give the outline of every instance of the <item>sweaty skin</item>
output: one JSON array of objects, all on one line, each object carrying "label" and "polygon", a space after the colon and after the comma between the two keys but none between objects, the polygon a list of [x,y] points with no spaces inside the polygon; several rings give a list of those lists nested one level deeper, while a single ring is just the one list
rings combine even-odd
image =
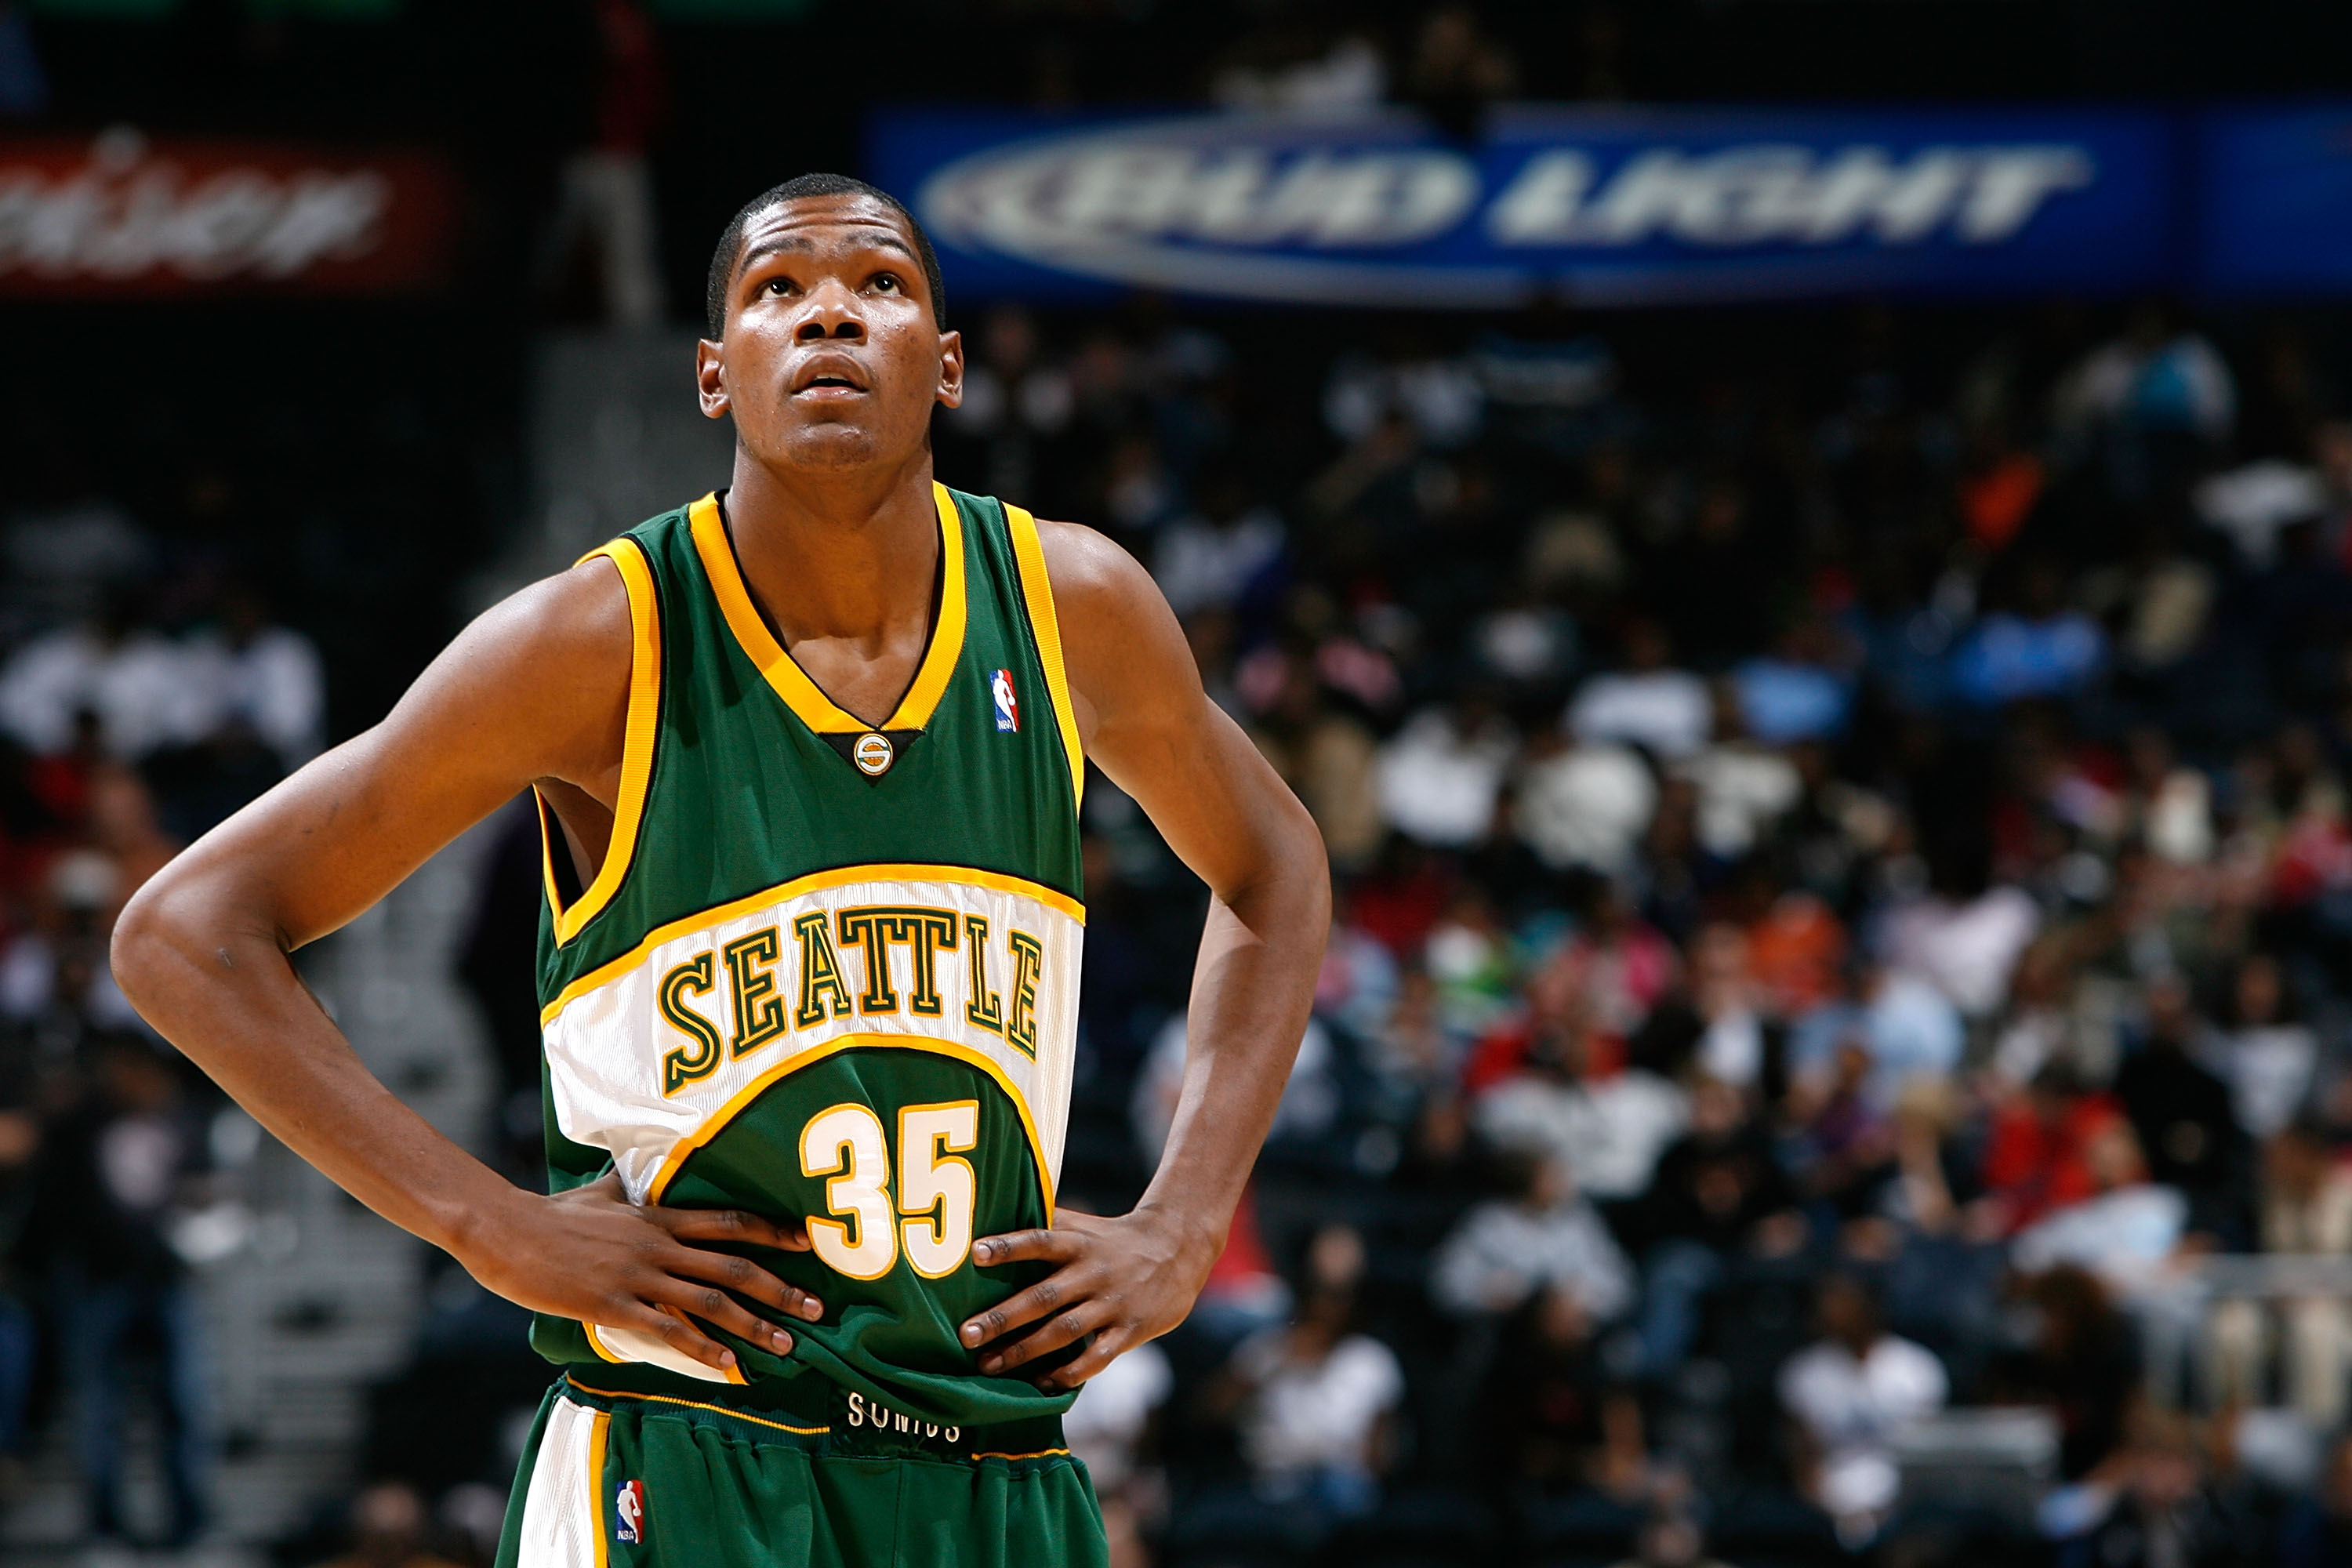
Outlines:
[{"label": "sweaty skin", "polygon": [[[653,1333],[714,1369],[734,1360],[696,1321],[790,1352],[790,1321],[819,1318],[821,1302],[714,1243],[807,1248],[797,1221],[629,1204],[614,1176],[555,1197],[517,1188],[435,1131],[372,1076],[294,972],[289,954],[353,920],[458,835],[535,784],[551,802],[584,884],[604,856],[619,782],[632,647],[625,589],[601,558],[522,590],[468,626],[378,725],[320,757],[198,841],[142,887],[120,919],[112,951],[117,981],[142,1014],[280,1140],[380,1215],[450,1253],[488,1289],[532,1310]],[[1005,1372],[1091,1333],[1093,1343],[1039,1384],[1066,1389],[1184,1318],[1208,1273],[1285,1082],[1307,1019],[1329,917],[1328,867],[1315,825],[1233,722],[1207,700],[1178,624],[1147,574],[1118,547],[1083,527],[1041,521],[1076,721],[1089,759],[1139,804],[1213,896],[1196,963],[1181,1102],[1159,1172],[1132,1213],[1110,1218],[1061,1210],[1053,1228],[980,1239],[975,1263],[1047,1259],[1058,1268],[962,1328],[983,1372]],[[733,418],[738,437],[727,513],[751,595],[797,662],[843,709],[878,724],[910,683],[929,633],[940,553],[928,434],[931,408],[961,400],[961,337],[940,330],[905,220],[870,197],[805,197],[769,208],[748,226],[719,341],[698,347],[703,412]]]}]

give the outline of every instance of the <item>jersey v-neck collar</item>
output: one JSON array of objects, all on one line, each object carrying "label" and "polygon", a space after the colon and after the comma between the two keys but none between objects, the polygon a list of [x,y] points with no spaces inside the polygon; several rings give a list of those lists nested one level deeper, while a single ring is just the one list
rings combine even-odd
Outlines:
[{"label": "jersey v-neck collar", "polygon": [[725,619],[739,646],[786,706],[812,731],[821,736],[901,735],[923,731],[930,722],[961,652],[967,619],[964,544],[960,516],[945,485],[934,481],[933,491],[941,540],[940,595],[927,648],[914,679],[891,716],[881,725],[870,725],[837,705],[803,669],[778,641],[752,601],[737,562],[715,491],[690,505],[689,521],[694,544]]}]

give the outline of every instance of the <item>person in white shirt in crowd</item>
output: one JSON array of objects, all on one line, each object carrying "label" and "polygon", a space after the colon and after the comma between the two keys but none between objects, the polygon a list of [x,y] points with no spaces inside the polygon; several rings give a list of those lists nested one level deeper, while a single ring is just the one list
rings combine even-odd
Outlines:
[{"label": "person in white shirt in crowd", "polygon": [[1830,1516],[1844,1546],[1857,1551],[1875,1537],[1895,1508],[1901,1484],[1892,1441],[1903,1427],[1944,1407],[1949,1383],[1942,1364],[1929,1350],[1885,1331],[1869,1289],[1852,1276],[1832,1275],[1820,1283],[1816,1310],[1822,1338],[1785,1362],[1778,1376],[1778,1395],[1798,1436],[1800,1487],[1810,1500]]},{"label": "person in white shirt in crowd", "polygon": [[1570,1164],[1584,1194],[1601,1204],[1639,1198],[1647,1189],[1661,1153],[1689,1124],[1689,1096],[1674,1081],[1643,1068],[1630,1068],[1604,1076],[1591,1071],[1590,1020],[1584,1002],[1572,994],[1555,999],[1542,987],[1530,994],[1530,1005],[1544,1004],[1531,1022],[1532,1037],[1521,1070],[1486,1091],[1473,1106],[1473,1126],[1493,1148],[1555,1156]]},{"label": "person in white shirt in crowd", "polygon": [[2095,1189],[2095,1195],[2051,1213],[2011,1238],[2011,1265],[2022,1274],[2035,1275],[2059,1265],[2077,1266],[2095,1275],[2131,1313],[2140,1331],[2151,1386],[2171,1391],[2186,1373],[2205,1303],[2201,1285],[2181,1267],[2189,1250],[2189,1201],[2179,1189],[2149,1181],[2144,1152],[2130,1123],[2119,1115],[2102,1125],[2085,1142],[2083,1158]]},{"label": "person in white shirt in crowd", "polygon": [[1576,738],[1590,742],[1615,742],[1641,745],[1669,764],[1696,756],[1707,742],[1713,728],[1714,705],[1707,685],[1698,675],[1671,666],[1672,645],[1665,630],[1646,619],[1631,619],[1623,633],[1623,668],[1585,679],[1570,702],[1565,721]]},{"label": "person in white shirt in crowd", "polygon": [[288,771],[314,756],[324,743],[324,669],[314,645],[300,633],[268,622],[257,597],[241,591],[226,600],[218,630],[176,639],[137,626],[119,596],[107,612],[82,624],[37,637],[19,648],[0,669],[0,728],[37,754],[56,754],[70,748],[78,714],[95,713],[109,754],[135,762],[164,748],[203,743],[231,726],[243,726],[267,744]]},{"label": "person in white shirt in crowd", "polygon": [[1697,790],[1696,826],[1700,844],[1711,854],[1727,862],[1748,853],[1776,822],[1801,803],[1804,781],[1784,751],[1756,742],[1749,731],[1735,689],[1727,681],[1712,689],[1714,740],[1678,766]]},{"label": "person in white shirt in crowd", "polygon": [[1201,505],[1161,527],[1151,563],[1152,575],[1180,617],[1204,609],[1234,606],[1255,579],[1282,557],[1287,535],[1281,515],[1256,499],[1239,472],[1213,474],[1200,485]]},{"label": "person in white shirt in crowd", "polygon": [[2206,1067],[2230,1086],[2232,1111],[2240,1126],[2257,1141],[2272,1138],[2293,1121],[2310,1094],[2318,1058],[2318,1040],[2314,1029],[2293,1017],[2283,973],[2276,957],[2255,952],[2239,963],[2232,988],[2231,1024],[2207,1036],[2197,1054]]},{"label": "person in white shirt in crowd", "polygon": [[1893,912],[1887,919],[1881,945],[1887,963],[1900,973],[1915,974],[1936,985],[1968,1018],[1991,1016],[2006,1001],[2011,973],[2040,924],[2041,911],[2030,893],[2003,884],[1973,891],[1939,891]]},{"label": "person in white shirt in crowd", "polygon": [[2117,1116],[2102,1126],[2084,1144],[2084,1160],[2095,1188],[2095,1195],[2054,1211],[2019,1234],[2011,1243],[2011,1263],[2023,1273],[2036,1274],[2059,1264],[2072,1264],[2095,1274],[2111,1290],[2126,1299],[2158,1285],[2187,1231],[2188,1202],[2178,1190],[2149,1182],[2139,1142],[2128,1121]]},{"label": "person in white shirt in crowd", "polygon": [[[1294,1321],[1247,1339],[1236,1349],[1210,1399],[1212,1408],[1230,1411],[1237,1420],[1242,1449],[1260,1497],[1296,1504],[1333,1521],[1367,1515],[1380,1501],[1379,1478],[1391,1458],[1395,1415],[1405,1392],[1402,1366],[1393,1352],[1379,1340],[1355,1331],[1356,1285],[1362,1268],[1361,1241],[1343,1226],[1329,1226],[1310,1244],[1307,1288]],[[1352,1247],[1352,1267],[1338,1258]]]},{"label": "person in white shirt in crowd", "polygon": [[1578,742],[1564,735],[1551,740],[1522,764],[1515,792],[1513,825],[1517,836],[1546,867],[1556,871],[1581,868],[1610,876],[1629,876],[1639,868],[1641,843],[1655,815],[1659,794],[1656,779],[1637,752],[1624,744]]},{"label": "person in white shirt in crowd", "polygon": [[222,721],[222,692],[211,677],[211,663],[187,646],[141,626],[119,594],[104,611],[78,625],[44,634],[21,646],[0,668],[0,727],[32,752],[55,755],[71,746],[78,714],[95,712],[109,754],[131,762],[166,746],[194,743],[209,736]]},{"label": "person in white shirt in crowd", "polygon": [[1408,837],[1435,848],[1469,849],[1485,842],[1493,827],[1503,783],[1518,747],[1510,724],[1482,700],[1474,696],[1419,712],[1382,747],[1376,763],[1375,782],[1381,810],[1391,826]]},{"label": "person in white shirt in crowd", "polygon": [[270,621],[260,597],[242,589],[226,596],[217,628],[190,640],[190,653],[200,662],[196,676],[218,692],[215,728],[241,724],[270,749],[289,773],[323,749],[325,719],[324,668],[316,647],[304,634]]},{"label": "person in white shirt in crowd", "polygon": [[1560,1157],[1516,1154],[1497,1159],[1499,1182],[1507,1195],[1481,1202],[1462,1216],[1436,1251],[1432,1276],[1432,1294],[1441,1309],[1463,1318],[1504,1314],[1517,1309],[1539,1289],[1557,1289],[1573,1298],[1590,1323],[1605,1324],[1627,1310],[1633,1300],[1633,1275],[1629,1263],[1592,1205],[1578,1194],[1570,1165]]}]

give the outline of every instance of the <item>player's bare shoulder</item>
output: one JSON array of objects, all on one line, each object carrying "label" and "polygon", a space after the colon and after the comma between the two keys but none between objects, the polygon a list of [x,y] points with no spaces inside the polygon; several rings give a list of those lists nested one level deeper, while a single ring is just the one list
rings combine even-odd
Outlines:
[{"label": "player's bare shoulder", "polygon": [[1108,718],[1128,719],[1201,701],[1200,679],[1181,628],[1150,574],[1129,552],[1100,532],[1084,525],[1039,520],[1037,529],[1051,584],[1069,682],[1083,736],[1091,749],[1096,730]]},{"label": "player's bare shoulder", "polygon": [[635,640],[627,588],[610,560],[592,557],[565,571],[530,584],[482,612],[434,662],[385,721],[395,731],[414,726],[429,732],[437,752],[472,733],[488,751],[510,757],[534,775],[567,780],[598,794],[602,779],[619,766],[634,662]]}]

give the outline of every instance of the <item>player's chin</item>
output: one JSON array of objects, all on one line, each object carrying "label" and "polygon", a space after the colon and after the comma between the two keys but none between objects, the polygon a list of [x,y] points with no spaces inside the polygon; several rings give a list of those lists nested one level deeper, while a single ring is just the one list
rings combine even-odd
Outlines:
[{"label": "player's chin", "polygon": [[814,420],[787,431],[780,444],[782,457],[788,466],[800,468],[854,468],[872,465],[884,447],[876,430],[859,421]]}]

